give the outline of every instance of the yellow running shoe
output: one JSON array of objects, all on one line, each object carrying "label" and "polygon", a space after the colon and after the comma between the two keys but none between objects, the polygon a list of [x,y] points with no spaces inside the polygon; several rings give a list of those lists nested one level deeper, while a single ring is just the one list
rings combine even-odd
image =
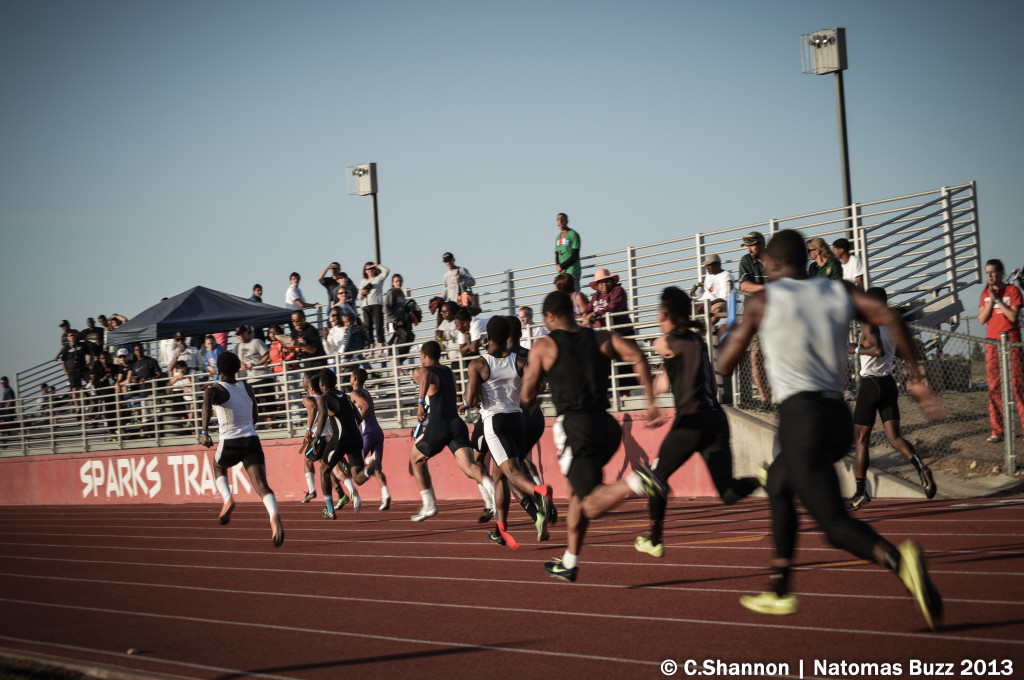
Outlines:
[{"label": "yellow running shoe", "polygon": [[638,536],[635,541],[635,549],[640,552],[648,554],[655,557],[660,558],[664,556],[664,544],[662,543],[655,544],[648,538],[644,536]]},{"label": "yellow running shoe", "polygon": [[934,631],[941,621],[943,614],[943,602],[941,596],[928,576],[923,551],[914,541],[905,541],[898,548],[901,558],[899,573],[900,578],[907,590],[916,600],[930,628]]},{"label": "yellow running shoe", "polygon": [[780,597],[773,592],[764,592],[755,596],[744,596],[740,598],[740,603],[746,608],[759,613],[778,615],[788,615],[797,613],[799,602],[797,596],[791,593]]}]

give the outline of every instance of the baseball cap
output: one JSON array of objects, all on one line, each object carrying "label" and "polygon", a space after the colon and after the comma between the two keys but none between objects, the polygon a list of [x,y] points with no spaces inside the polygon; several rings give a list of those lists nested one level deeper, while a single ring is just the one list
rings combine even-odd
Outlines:
[{"label": "baseball cap", "polygon": [[709,265],[713,263],[721,264],[721,260],[719,254],[710,254],[705,257],[703,261],[703,265],[705,266]]},{"label": "baseball cap", "polygon": [[60,328],[70,327],[69,321],[65,319],[64,321],[63,319],[59,325]]},{"label": "baseball cap", "polygon": [[248,332],[250,329],[246,326],[243,325],[238,327],[235,330],[236,335],[240,335],[244,332]]},{"label": "baseball cap", "polygon": [[742,240],[743,245],[753,245],[757,243],[765,243],[764,237],[762,233],[756,231],[752,231],[745,236]]},{"label": "baseball cap", "polygon": [[127,356],[129,355],[129,351],[125,348],[121,347],[123,348],[118,349],[115,354],[118,357],[122,357]]},{"label": "baseball cap", "polygon": [[442,257],[442,261],[445,262],[450,261],[448,260],[454,261],[455,258],[451,252],[445,252]]}]

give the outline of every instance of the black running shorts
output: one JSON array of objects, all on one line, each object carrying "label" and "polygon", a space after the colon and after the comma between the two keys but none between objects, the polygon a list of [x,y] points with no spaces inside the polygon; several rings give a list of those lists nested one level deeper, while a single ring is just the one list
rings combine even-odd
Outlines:
[{"label": "black running shorts", "polygon": [[464,420],[460,417],[455,417],[448,421],[436,420],[428,417],[422,435],[415,443],[416,449],[429,458],[439,453],[447,446],[453,454],[461,448],[471,448],[468,429]]},{"label": "black running shorts", "polygon": [[898,403],[898,391],[894,378],[890,375],[880,377],[862,376],[855,406],[853,420],[855,425],[870,427],[874,425],[876,413],[880,415],[883,423],[900,419]]},{"label": "black running shorts", "polygon": [[571,461],[566,476],[571,485],[573,494],[582,500],[592,492],[603,480],[603,468],[616,452],[620,444],[622,433],[618,422],[607,412],[602,411],[594,413],[566,413],[560,423],[564,431],[567,446],[571,449]]},{"label": "black running shorts", "polygon": [[219,442],[215,458],[216,463],[224,468],[229,468],[239,463],[243,463],[246,469],[255,464],[265,465],[264,453],[258,435],[240,438],[223,440]]}]

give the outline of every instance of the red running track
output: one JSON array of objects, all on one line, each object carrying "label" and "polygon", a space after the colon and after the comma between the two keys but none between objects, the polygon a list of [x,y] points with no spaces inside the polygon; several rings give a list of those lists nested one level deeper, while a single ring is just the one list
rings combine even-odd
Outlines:
[{"label": "red running track", "polygon": [[946,599],[946,623],[932,633],[895,576],[831,548],[804,517],[794,586],[801,598],[801,612],[791,617],[760,616],[739,606],[739,595],[763,591],[771,552],[767,503],[753,498],[728,508],[707,500],[671,500],[663,559],[636,553],[632,540],[646,525],[645,506],[634,500],[592,524],[576,584],[550,579],[541,564],[564,550],[564,523],[557,524],[548,543],[540,544],[522,512],[513,508],[513,532],[523,545],[517,552],[486,542],[477,504],[441,504],[441,514],[419,525],[408,521],[413,506],[402,503],[383,513],[370,506],[357,516],[346,507],[334,523],[320,518],[321,505],[289,503],[281,507],[287,541],[275,551],[262,504],[240,503],[229,526],[217,525],[217,506],[0,507],[0,649],[123,671],[179,678],[393,678],[661,678],[661,661],[675,660],[679,676],[717,662],[763,666],[711,668],[707,676],[777,674],[800,677],[867,677],[872,669],[849,664],[876,663],[875,675],[916,676],[914,660],[964,676],[964,669],[1024,678],[1024,502],[1020,500],[874,501],[857,514],[891,540],[915,539],[927,549],[933,577]]}]

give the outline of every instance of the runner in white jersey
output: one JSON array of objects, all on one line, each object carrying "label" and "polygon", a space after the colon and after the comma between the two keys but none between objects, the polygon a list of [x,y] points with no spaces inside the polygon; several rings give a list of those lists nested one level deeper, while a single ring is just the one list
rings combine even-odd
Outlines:
[{"label": "runner in white jersey", "polygon": [[[854,414],[855,476],[856,486],[854,495],[847,506],[847,510],[857,510],[870,501],[871,497],[866,488],[866,474],[869,463],[869,449],[870,437],[877,413],[881,418],[884,431],[890,446],[906,458],[918,472],[926,497],[930,499],[935,496],[937,489],[932,473],[918,455],[913,445],[901,436],[898,388],[892,374],[896,349],[895,340],[888,328],[864,324],[859,341],[849,345],[849,353],[858,355],[860,360],[860,382]],[[866,294],[878,299],[883,303],[887,303],[887,294],[883,288],[874,287],[867,290]]]},{"label": "runner in white jersey", "polygon": [[516,549],[519,545],[506,529],[509,500],[509,483],[526,494],[532,494],[538,511],[535,518],[538,540],[548,540],[547,517],[553,489],[547,485],[536,485],[523,473],[521,459],[525,453],[524,438],[524,426],[519,399],[524,361],[507,349],[510,330],[507,320],[499,315],[487,320],[488,354],[478,357],[469,363],[466,397],[459,409],[462,414],[470,407],[479,405],[487,447],[497,468],[494,475],[496,528],[487,535],[493,541]]},{"label": "runner in white jersey", "polygon": [[798,599],[788,588],[798,525],[795,500],[798,496],[833,545],[894,571],[915,599],[929,625],[936,628],[942,616],[942,599],[927,573],[923,552],[913,541],[905,541],[898,549],[865,524],[848,515],[840,494],[838,477],[834,465],[847,451],[853,439],[853,422],[843,397],[849,323],[856,312],[865,322],[890,328],[901,356],[905,357],[912,381],[908,388],[934,419],[942,413],[915,357],[909,336],[897,315],[883,303],[846,282],[807,276],[804,267],[806,256],[803,236],[796,231],[784,230],[776,234],[765,252],[765,265],[771,282],[746,300],[741,324],[733,331],[719,356],[718,371],[727,376],[735,368],[755,333],[760,333],[779,406],[779,438],[782,449],[766,474],[776,554],[773,562],[772,589],[759,595],[741,597],[742,606],[761,613],[792,614],[798,610]]},{"label": "runner in white jersey", "polygon": [[258,419],[258,409],[251,387],[244,381],[237,381],[236,376],[241,367],[240,359],[232,352],[224,352],[217,358],[217,368],[223,380],[207,387],[204,392],[202,414],[202,428],[199,438],[200,445],[211,449],[213,441],[209,433],[210,416],[216,411],[219,429],[219,441],[214,463],[215,483],[224,501],[219,517],[220,524],[227,524],[235,505],[227,478],[227,469],[239,463],[244,465],[255,493],[261,497],[270,518],[273,544],[278,548],[283,542],[284,536],[275,495],[267,484],[264,455],[254,424]]}]

